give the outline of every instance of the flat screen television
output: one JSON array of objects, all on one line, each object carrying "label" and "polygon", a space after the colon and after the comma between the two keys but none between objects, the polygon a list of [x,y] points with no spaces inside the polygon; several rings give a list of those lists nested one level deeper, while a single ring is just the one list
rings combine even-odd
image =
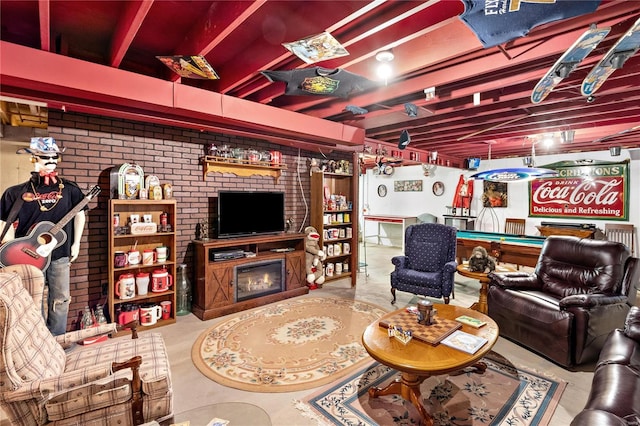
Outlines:
[{"label": "flat screen television", "polygon": [[218,198],[217,224],[218,238],[227,238],[251,235],[280,233],[285,231],[285,197],[284,192],[238,191],[219,191]]}]

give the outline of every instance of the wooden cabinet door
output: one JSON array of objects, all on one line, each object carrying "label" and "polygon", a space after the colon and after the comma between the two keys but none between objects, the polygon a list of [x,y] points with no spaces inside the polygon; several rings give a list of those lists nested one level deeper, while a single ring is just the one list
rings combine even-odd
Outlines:
[{"label": "wooden cabinet door", "polygon": [[216,264],[208,266],[207,271],[206,286],[204,307],[207,309],[229,305],[234,303],[234,293],[233,272],[234,268],[232,266],[224,265],[217,266]]},{"label": "wooden cabinet door", "polygon": [[286,290],[290,290],[306,286],[305,261],[305,252],[299,250],[294,252],[286,254],[285,258],[286,278]]}]

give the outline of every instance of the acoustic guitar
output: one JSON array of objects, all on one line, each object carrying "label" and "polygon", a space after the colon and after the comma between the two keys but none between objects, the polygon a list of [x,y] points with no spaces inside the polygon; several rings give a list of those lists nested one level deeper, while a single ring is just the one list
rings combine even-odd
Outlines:
[{"label": "acoustic guitar", "polygon": [[[81,202],[80,202],[61,219],[57,224],[47,221],[43,221],[35,224],[30,230],[28,235],[9,241],[0,247],[0,266],[6,266],[20,264],[30,264],[44,271],[47,269],[50,263],[50,256],[53,250],[63,244],[66,240],[67,236],[63,228],[69,221],[101,191],[100,187],[96,185],[90,191]],[[5,226],[11,226],[10,223]]]}]

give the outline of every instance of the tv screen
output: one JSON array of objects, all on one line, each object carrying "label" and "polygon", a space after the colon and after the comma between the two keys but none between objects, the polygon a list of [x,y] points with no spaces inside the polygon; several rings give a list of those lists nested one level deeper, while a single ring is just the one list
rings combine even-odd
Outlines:
[{"label": "tv screen", "polygon": [[224,238],[260,234],[280,233],[285,231],[285,201],[283,192],[237,191],[220,191],[218,197],[218,238]]}]

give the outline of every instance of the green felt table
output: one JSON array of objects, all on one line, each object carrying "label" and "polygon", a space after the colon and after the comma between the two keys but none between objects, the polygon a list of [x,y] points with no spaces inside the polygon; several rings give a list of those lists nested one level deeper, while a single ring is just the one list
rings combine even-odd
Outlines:
[{"label": "green felt table", "polygon": [[490,232],[458,230],[457,233],[457,256],[459,260],[463,259],[468,259],[473,249],[477,246],[481,246],[485,248],[491,256],[502,262],[533,267],[536,265],[545,237],[535,236],[528,236]]}]

